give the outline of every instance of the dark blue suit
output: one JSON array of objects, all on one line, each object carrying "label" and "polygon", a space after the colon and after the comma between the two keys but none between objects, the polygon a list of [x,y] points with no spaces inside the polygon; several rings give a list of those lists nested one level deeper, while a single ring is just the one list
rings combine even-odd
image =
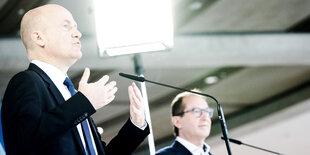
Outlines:
[{"label": "dark blue suit", "polygon": [[155,153],[157,154],[155,155],[192,155],[192,153],[185,147],[180,143],[179,142],[175,140],[171,145],[161,149]]},{"label": "dark blue suit", "polygon": [[[192,155],[192,153],[185,147],[179,142],[176,140],[169,146],[165,147],[161,149],[156,152],[156,155]],[[211,153],[208,154],[211,155]]]},{"label": "dark blue suit", "polygon": [[102,141],[93,121],[90,116],[96,111],[86,97],[82,93],[78,92],[66,101],[49,77],[40,68],[33,64],[30,64],[29,68],[25,71],[19,73],[12,78],[7,87],[3,100],[2,113],[3,133],[5,146],[7,154],[45,154],[61,155],[68,154],[73,155],[84,154],[84,150],[76,125],[88,118],[97,148],[98,154],[130,154],[144,139],[149,133],[148,127],[143,131],[136,127],[128,120],[114,139],[107,145]]}]

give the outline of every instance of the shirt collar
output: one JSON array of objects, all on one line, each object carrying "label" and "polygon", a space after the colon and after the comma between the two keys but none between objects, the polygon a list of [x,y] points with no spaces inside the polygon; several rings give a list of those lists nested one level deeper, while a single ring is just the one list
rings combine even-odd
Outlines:
[{"label": "shirt collar", "polygon": [[206,150],[205,152],[203,148],[200,148],[188,141],[178,136],[176,139],[176,140],[182,144],[184,146],[192,153],[195,154],[193,153],[198,151],[199,153],[200,151],[204,152],[209,153],[210,149],[210,146],[207,144],[205,142],[203,147],[207,149]]},{"label": "shirt collar", "polygon": [[54,66],[50,64],[37,60],[33,60],[30,62],[36,65],[46,73],[53,82],[53,83],[58,84],[63,84],[64,81],[67,76],[68,75],[66,75],[60,70]]}]

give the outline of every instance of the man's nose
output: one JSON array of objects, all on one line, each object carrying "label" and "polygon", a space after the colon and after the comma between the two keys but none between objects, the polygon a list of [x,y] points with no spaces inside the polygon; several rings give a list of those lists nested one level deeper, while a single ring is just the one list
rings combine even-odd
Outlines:
[{"label": "man's nose", "polygon": [[210,118],[208,111],[202,111],[202,113],[201,118],[204,119]]},{"label": "man's nose", "polygon": [[82,35],[78,29],[75,29],[72,35],[75,39],[76,38],[80,39],[82,36]]}]

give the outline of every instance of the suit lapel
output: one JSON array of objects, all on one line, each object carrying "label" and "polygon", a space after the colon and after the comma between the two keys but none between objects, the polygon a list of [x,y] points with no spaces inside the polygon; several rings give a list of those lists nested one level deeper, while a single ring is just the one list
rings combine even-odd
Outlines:
[{"label": "suit lapel", "polygon": [[[192,153],[185,147],[179,142],[175,140],[173,144],[172,143],[172,147],[176,149],[177,150],[179,151],[177,152],[183,152],[184,154],[185,155],[191,155]],[[212,155],[210,151],[208,154],[211,155]]]},{"label": "suit lapel", "polygon": [[[30,63],[28,70],[31,70],[35,72],[40,76],[42,77],[42,78],[46,83],[49,90],[53,96],[56,100],[59,105],[65,101],[62,95],[59,91],[55,84],[52,81],[44,71],[34,64]],[[83,153],[85,153],[85,150],[82,143],[79,133],[77,129],[77,127],[73,127],[75,128],[71,129],[72,133],[80,147]]]},{"label": "suit lapel", "polygon": [[83,153],[85,153],[85,150],[81,140],[80,135],[78,131],[77,127],[74,127],[72,130],[72,134],[74,135],[75,139],[78,143]]},{"label": "suit lapel", "polygon": [[44,71],[34,64],[30,63],[28,70],[31,70],[35,72],[42,77],[43,80],[47,83],[47,87],[48,87],[52,95],[53,95],[57,102],[59,104],[63,103],[65,101],[62,95],[59,91],[58,89],[52,81]]},{"label": "suit lapel", "polygon": [[90,125],[91,130],[96,146],[98,154],[103,155],[105,155],[104,149],[102,145],[103,145],[101,141],[101,136],[100,136],[98,131],[97,130],[96,126],[92,118],[93,117],[89,117],[88,121]]},{"label": "suit lapel", "polygon": [[182,152],[182,154],[187,155],[191,155],[192,154],[189,150],[176,140],[175,140],[173,144],[172,143],[172,147],[176,149],[177,150],[179,151],[177,152]]}]

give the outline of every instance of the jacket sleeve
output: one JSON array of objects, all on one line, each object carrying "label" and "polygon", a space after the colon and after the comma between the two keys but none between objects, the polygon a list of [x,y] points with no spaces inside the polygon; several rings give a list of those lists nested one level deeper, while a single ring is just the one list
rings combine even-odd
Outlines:
[{"label": "jacket sleeve", "polygon": [[147,136],[150,133],[148,124],[147,127],[143,130],[142,130],[134,125],[130,120],[131,119],[128,119],[124,126],[121,129],[117,135],[117,136],[114,137],[106,147],[105,145],[105,151],[107,155],[114,155],[112,154],[125,155],[132,154],[132,153],[142,142]]}]

